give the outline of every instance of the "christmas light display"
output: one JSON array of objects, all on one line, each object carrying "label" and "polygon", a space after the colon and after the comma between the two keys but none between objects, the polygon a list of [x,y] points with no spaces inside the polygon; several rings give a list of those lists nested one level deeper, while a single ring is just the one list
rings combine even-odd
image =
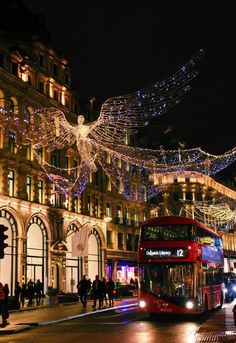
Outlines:
[{"label": "christmas light display", "polygon": [[236,210],[232,210],[227,203],[217,204],[212,203],[212,204],[205,203],[199,202],[194,202],[194,209],[199,211],[205,215],[223,224],[232,221],[236,221]]},{"label": "christmas light display", "polygon": [[[203,53],[201,49],[198,54],[178,70],[175,74],[163,81],[155,83],[151,86],[137,92],[109,99],[104,102],[98,119],[91,123],[84,123],[84,117],[80,114],[76,124],[68,122],[63,112],[56,108],[47,108],[35,110],[31,119],[27,111],[20,115],[0,109],[0,122],[6,135],[9,134],[9,128],[18,133],[18,138],[15,143],[20,148],[30,140],[34,151],[34,155],[47,174],[49,179],[64,193],[72,192],[76,195],[81,194],[89,180],[89,174],[97,172],[97,165],[101,166],[109,179],[118,190],[122,194],[127,198],[137,201],[142,201],[155,195],[162,190],[153,184],[148,175],[156,173],[174,173],[178,175],[182,173],[203,173],[209,175],[216,173],[226,167],[236,159],[236,148],[219,156],[209,154],[198,148],[186,150],[179,149],[171,151],[162,149],[154,150],[127,146],[127,131],[130,135],[135,132],[137,128],[148,125],[148,120],[164,113],[169,108],[177,104],[190,88],[189,83],[197,74],[194,66]],[[46,147],[46,153],[42,155],[39,152],[42,147]],[[72,157],[75,163],[71,164],[67,162]]]}]

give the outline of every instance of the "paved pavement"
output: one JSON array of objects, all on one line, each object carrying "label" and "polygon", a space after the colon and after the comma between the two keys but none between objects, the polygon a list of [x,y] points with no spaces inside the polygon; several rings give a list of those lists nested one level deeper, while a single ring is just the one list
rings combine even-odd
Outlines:
[{"label": "paved pavement", "polygon": [[[86,309],[83,308],[81,302],[62,304],[51,306],[53,305],[42,305],[42,306],[26,308],[15,311],[11,311],[9,314],[9,324],[4,327],[0,327],[0,334],[10,334],[25,330],[30,328],[33,326],[44,326],[53,324],[94,314],[95,311],[92,309],[93,301],[88,301]],[[111,311],[112,309],[116,309],[132,307],[137,306],[137,297],[132,297],[130,298],[126,298],[122,300],[114,300],[114,307],[105,307],[99,310],[96,310],[96,312],[100,312]]]},{"label": "paved pavement", "polygon": [[[92,301],[88,301],[86,310],[83,308],[81,303],[62,304],[55,306],[44,305],[39,307],[28,308],[10,312],[10,316],[9,320],[10,324],[3,328],[0,328],[0,334],[11,334],[31,328],[33,326],[44,326],[90,315],[94,313],[92,306]],[[214,311],[204,323],[200,327],[196,333],[196,338],[195,343],[212,342],[236,342],[236,326],[234,322],[234,316],[233,309],[236,304],[236,299],[231,304],[224,304],[222,309]],[[137,300],[136,296],[131,298],[127,298],[119,301],[116,300],[113,308],[108,307],[97,311],[99,312],[115,309],[137,306]]]},{"label": "paved pavement", "polygon": [[[232,303],[223,305],[222,309],[214,311],[212,315],[201,325],[196,334],[196,343],[205,342],[236,342],[236,323],[234,323],[234,316],[233,309],[236,304],[236,299]],[[235,319],[236,322],[236,317]],[[236,312],[235,315],[236,316]]]}]

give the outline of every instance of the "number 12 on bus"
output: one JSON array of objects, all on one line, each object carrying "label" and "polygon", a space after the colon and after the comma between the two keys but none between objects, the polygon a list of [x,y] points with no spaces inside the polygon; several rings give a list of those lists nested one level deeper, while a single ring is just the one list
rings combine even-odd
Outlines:
[{"label": "number 12 on bus", "polygon": [[152,314],[164,313],[179,314],[197,314],[214,308],[221,307],[223,303],[223,266],[224,262],[223,251],[223,247],[220,235],[199,222],[190,218],[175,216],[168,216],[150,219],[142,224],[138,252],[139,278],[140,286],[138,297],[138,307],[140,312],[146,312]]}]

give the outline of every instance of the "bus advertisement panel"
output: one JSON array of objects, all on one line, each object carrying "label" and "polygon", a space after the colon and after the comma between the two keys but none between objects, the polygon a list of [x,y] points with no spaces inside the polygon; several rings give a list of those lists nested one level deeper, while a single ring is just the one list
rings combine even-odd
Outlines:
[{"label": "bus advertisement panel", "polygon": [[223,305],[223,249],[221,237],[215,232],[209,229],[201,223],[190,218],[175,216],[167,216],[151,219],[143,223],[141,228],[138,252],[139,280],[138,307],[140,312],[157,313],[170,313],[197,314]]}]

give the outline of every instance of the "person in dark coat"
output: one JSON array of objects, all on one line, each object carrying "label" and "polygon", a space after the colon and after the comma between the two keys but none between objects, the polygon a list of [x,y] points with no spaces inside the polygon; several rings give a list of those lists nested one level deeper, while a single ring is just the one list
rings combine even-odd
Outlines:
[{"label": "person in dark coat", "polygon": [[27,285],[28,287],[28,292],[27,290],[28,295],[28,299],[29,299],[28,303],[28,307],[34,306],[33,305],[33,299],[35,294],[34,283],[31,279],[30,279]]},{"label": "person in dark coat", "polygon": [[107,290],[106,283],[107,285],[106,279],[104,276],[102,279],[103,288],[102,291],[102,306],[104,306],[104,301],[106,306],[107,304],[108,306],[107,294]]},{"label": "person in dark coat", "polygon": [[16,301],[19,302],[20,298],[21,291],[21,287],[19,283],[20,282],[16,282],[15,288],[14,291],[14,296]]},{"label": "person in dark coat", "polygon": [[38,278],[37,282],[36,282],[34,287],[36,300],[36,304],[38,307],[41,303],[42,295],[43,287],[42,283]]},{"label": "person in dark coat", "polygon": [[87,298],[88,292],[90,289],[90,284],[88,280],[86,279],[86,275],[83,275],[83,277],[79,282],[78,287],[77,285],[78,291],[78,293],[80,297],[81,303],[82,303],[84,308],[86,308],[87,302]]},{"label": "person in dark coat", "polygon": [[27,297],[27,289],[26,284],[23,283],[22,285],[20,298],[22,307],[23,309],[25,305],[25,300]]},{"label": "person in dark coat", "polygon": [[8,311],[8,307],[7,296],[4,290],[3,284],[1,282],[0,285],[0,310],[2,317],[2,325],[3,327],[7,325],[8,324],[7,319],[9,316]]},{"label": "person in dark coat", "polygon": [[113,278],[109,278],[109,279],[106,284],[107,291],[109,303],[109,306],[112,307],[114,306],[114,293],[115,285],[113,280],[111,279]]},{"label": "person in dark coat", "polygon": [[7,306],[8,309],[8,303],[9,291],[9,287],[7,283],[6,283],[3,288],[5,293],[5,299]]},{"label": "person in dark coat", "polygon": [[99,303],[99,309],[101,309],[102,305],[102,298],[103,284],[101,280],[100,281],[98,274],[97,276],[96,274],[95,279],[92,284],[93,296],[93,301],[94,299],[93,306],[92,306],[95,311],[96,309],[97,299]]}]

